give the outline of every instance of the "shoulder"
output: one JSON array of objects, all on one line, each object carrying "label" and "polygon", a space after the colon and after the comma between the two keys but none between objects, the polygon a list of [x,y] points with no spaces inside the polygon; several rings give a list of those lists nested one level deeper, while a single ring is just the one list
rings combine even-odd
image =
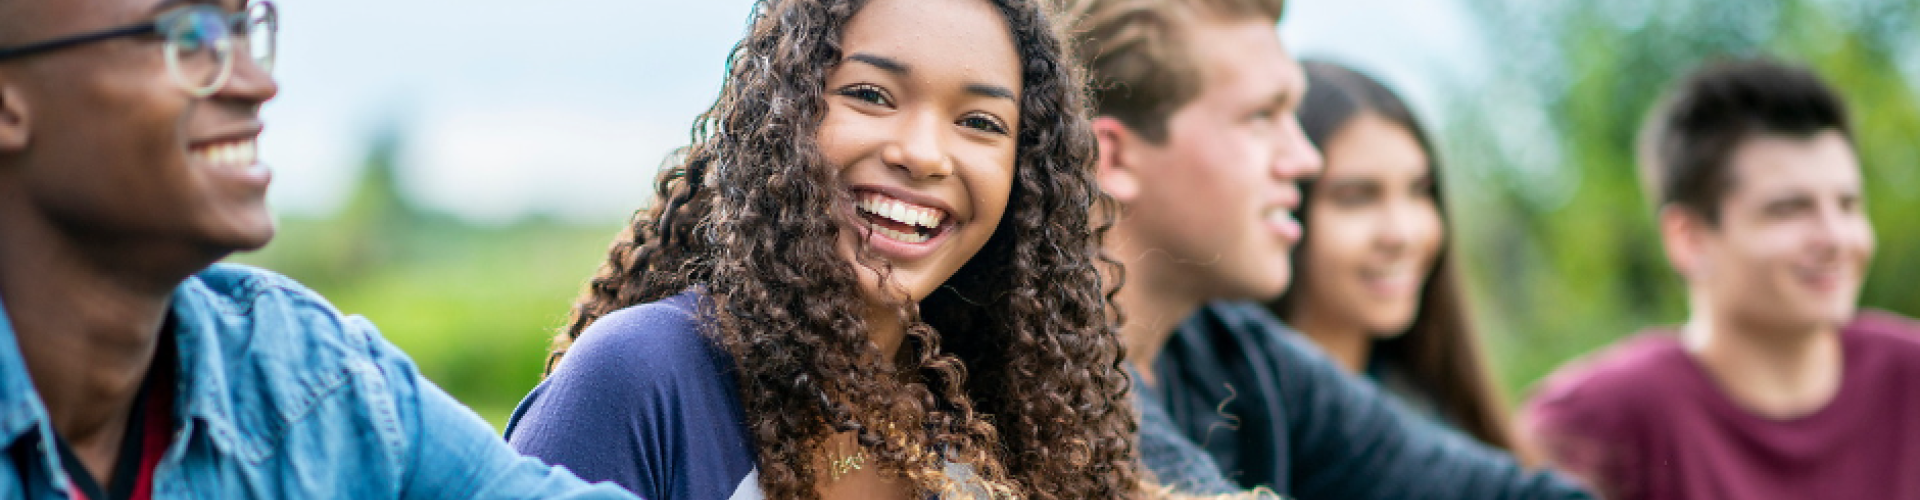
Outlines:
[{"label": "shoulder", "polygon": [[211,266],[187,280],[179,290],[187,299],[212,308],[213,312],[244,316],[254,314],[291,314],[310,317],[340,320],[344,317],[320,295],[293,279],[268,270],[240,264],[223,263]]},{"label": "shoulder", "polygon": [[1175,334],[1181,341],[1195,347],[1205,346],[1204,351],[1220,353],[1255,352],[1292,359],[1307,352],[1298,350],[1301,346],[1292,344],[1293,330],[1261,305],[1243,301],[1216,301],[1205,305],[1197,312],[1182,322]]},{"label": "shoulder", "polygon": [[227,367],[251,366],[261,376],[285,375],[299,377],[300,372],[340,373],[354,371],[347,368],[367,365],[355,360],[367,360],[380,341],[374,327],[362,317],[343,314],[319,294],[290,278],[267,270],[238,264],[216,264],[188,279],[176,290],[175,318],[180,332],[193,338],[181,341],[198,343],[197,348],[212,349]]},{"label": "shoulder", "polygon": [[1907,356],[1920,355],[1920,321],[1890,312],[1871,309],[1865,309],[1850,323],[1844,328],[1846,332],[1863,340],[1885,348],[1900,351]]},{"label": "shoulder", "polygon": [[522,401],[507,425],[507,440],[517,451],[566,467],[590,481],[609,480],[649,497],[727,498],[729,493],[750,484],[756,455],[745,423],[730,360],[705,334],[697,296],[690,292],[660,301],[628,307],[602,317],[582,332],[550,376]]},{"label": "shoulder", "polygon": [[706,334],[698,294],[688,292],[664,300],[631,306],[603,316],[583,331],[541,387],[541,405],[576,406],[596,408],[631,419],[653,419],[695,412],[721,414],[738,412],[738,395],[732,359]]},{"label": "shoulder", "polygon": [[1920,321],[1888,312],[1876,310],[1864,310],[1843,329],[1843,341],[1846,345],[1849,369],[1866,370],[1862,373],[1878,373],[1904,380],[1920,374]]},{"label": "shoulder", "polygon": [[1673,387],[1676,377],[1689,361],[1677,338],[1665,332],[1646,332],[1627,339],[1589,355],[1571,361],[1550,375],[1527,404],[1528,419],[1572,425],[1594,425],[1614,422],[1624,413],[1640,407],[1657,404],[1655,400],[1665,392],[1659,389]]},{"label": "shoulder", "polygon": [[1236,332],[1254,332],[1262,335],[1289,334],[1293,331],[1281,320],[1259,304],[1241,301],[1216,301],[1206,305],[1188,323],[1201,322],[1213,323],[1214,327]]},{"label": "shoulder", "polygon": [[713,373],[727,369],[730,360],[705,333],[698,296],[691,291],[663,300],[631,306],[603,316],[583,331],[556,368],[556,376],[566,372],[582,372],[638,382],[683,380],[713,380]]}]

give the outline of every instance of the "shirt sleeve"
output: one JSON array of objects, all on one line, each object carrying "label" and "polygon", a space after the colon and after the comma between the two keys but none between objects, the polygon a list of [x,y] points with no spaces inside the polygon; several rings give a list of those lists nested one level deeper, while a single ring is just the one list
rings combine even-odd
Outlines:
[{"label": "shirt sleeve", "polygon": [[381,405],[384,412],[377,410],[373,418],[398,427],[405,452],[398,498],[419,500],[458,499],[633,499],[634,495],[609,484],[590,485],[563,469],[550,467],[535,459],[521,456],[506,445],[481,418],[419,373],[414,364],[396,347],[380,336],[372,324],[357,315],[349,320],[350,335],[363,335],[375,368],[384,374],[395,404]]},{"label": "shirt sleeve", "polygon": [[1389,499],[1589,499],[1593,496],[1553,473],[1526,471],[1509,455],[1453,433],[1435,431],[1419,417],[1393,403],[1369,384],[1350,376],[1326,358],[1312,351],[1270,316],[1241,316],[1239,328],[1252,328],[1270,333],[1262,348],[1274,358],[1281,398],[1287,402],[1285,416],[1292,460],[1293,494],[1306,498]]}]

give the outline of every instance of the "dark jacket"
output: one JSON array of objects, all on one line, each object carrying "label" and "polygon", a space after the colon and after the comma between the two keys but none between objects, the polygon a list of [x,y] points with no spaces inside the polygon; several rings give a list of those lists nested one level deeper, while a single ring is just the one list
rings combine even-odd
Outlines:
[{"label": "dark jacket", "polygon": [[[1525,471],[1507,455],[1451,433],[1439,432],[1368,384],[1347,375],[1262,308],[1254,304],[1218,303],[1209,305],[1183,323],[1153,365],[1159,386],[1142,389],[1137,400],[1170,418],[1172,428],[1212,457],[1225,477],[1245,488],[1261,486],[1304,500],[1335,499],[1586,499],[1592,496],[1555,474]],[[1156,451],[1178,447],[1142,447],[1143,461],[1158,474],[1192,476],[1190,458]],[[1143,422],[1143,433],[1155,428]]]}]

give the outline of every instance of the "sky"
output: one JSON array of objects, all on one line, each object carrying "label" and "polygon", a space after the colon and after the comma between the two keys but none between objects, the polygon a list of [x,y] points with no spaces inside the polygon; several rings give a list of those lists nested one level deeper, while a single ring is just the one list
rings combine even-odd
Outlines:
[{"label": "sky", "polygon": [[[717,95],[727,53],[744,31],[751,0],[566,0],[562,1],[278,0],[282,21],[277,69],[282,94],[263,111],[268,131],[262,139],[263,158],[277,174],[269,199],[280,213],[324,217],[342,205],[376,134],[391,129],[401,137],[401,189],[423,205],[480,224],[500,224],[537,214],[590,223],[619,221],[647,200],[656,168],[670,150],[687,142],[691,122]],[[1436,124],[1441,88],[1466,88],[1485,73],[1485,48],[1460,0],[1294,0],[1279,30],[1283,40],[1296,54],[1346,63],[1386,81]]]}]

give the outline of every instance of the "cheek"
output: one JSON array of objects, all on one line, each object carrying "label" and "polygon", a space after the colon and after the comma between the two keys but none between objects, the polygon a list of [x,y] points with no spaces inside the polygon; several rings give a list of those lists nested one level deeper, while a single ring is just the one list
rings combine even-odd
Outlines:
[{"label": "cheek", "polygon": [[1214,155],[1214,164],[1224,170],[1222,177],[1229,179],[1235,183],[1234,188],[1250,192],[1262,184],[1269,175],[1266,167],[1272,163],[1272,151],[1264,142],[1243,132],[1236,132],[1219,135],[1217,140],[1209,144],[1207,150]]},{"label": "cheek", "polygon": [[1365,215],[1328,206],[1315,206],[1306,221],[1307,237],[1307,250],[1314,267],[1344,266],[1347,257],[1363,254],[1369,250],[1369,231],[1374,221]]},{"label": "cheek", "polygon": [[1439,211],[1430,205],[1423,205],[1423,209],[1419,211],[1414,220],[1410,222],[1413,226],[1414,246],[1422,252],[1421,258],[1430,261],[1436,257],[1446,240],[1446,230],[1444,221]]},{"label": "cheek", "polygon": [[1333,210],[1317,208],[1308,218],[1305,247],[1295,250],[1306,252],[1305,264],[1313,268],[1308,274],[1316,276],[1315,280],[1328,284],[1349,279],[1357,270],[1359,260],[1371,250],[1366,228],[1372,226],[1365,218]]},{"label": "cheek", "polygon": [[827,111],[815,135],[817,147],[824,160],[835,169],[844,169],[856,162],[867,148],[866,144],[872,141],[862,129],[863,124],[848,110],[843,110],[830,106]]},{"label": "cheek", "polygon": [[1876,237],[1870,222],[1863,216],[1857,218],[1851,226],[1851,232],[1845,242],[1847,246],[1843,251],[1850,251],[1863,262],[1871,259],[1875,251],[1876,245]]},{"label": "cheek", "polygon": [[996,163],[974,175],[968,183],[978,217],[988,222],[989,226],[997,226],[1010,208],[1011,192],[1019,172],[1005,165],[1011,165],[1013,161],[1010,156],[1004,164]]}]

